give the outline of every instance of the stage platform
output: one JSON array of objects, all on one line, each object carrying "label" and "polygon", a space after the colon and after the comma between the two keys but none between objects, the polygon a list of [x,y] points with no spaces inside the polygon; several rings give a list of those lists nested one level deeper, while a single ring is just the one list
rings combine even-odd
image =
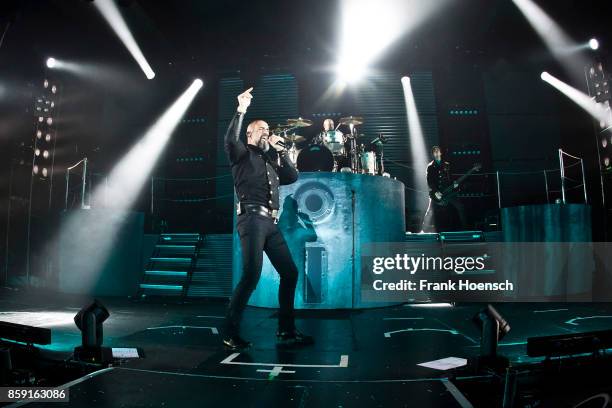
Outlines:
[{"label": "stage platform", "polygon": [[[484,304],[446,305],[402,305],[378,309],[344,311],[298,310],[297,324],[304,332],[314,335],[317,341],[314,346],[292,351],[280,351],[275,348],[276,311],[249,307],[244,318],[244,336],[255,343],[253,349],[240,353],[226,352],[221,345],[222,327],[225,302],[165,303],[138,302],[123,298],[101,299],[112,314],[104,325],[105,345],[142,347],[147,357],[94,373],[76,381],[70,387],[70,402],[60,406],[79,407],[113,407],[264,406],[311,407],[332,406],[404,406],[459,407],[482,406],[483,391],[473,392],[461,390],[461,378],[469,374],[461,369],[444,371],[423,367],[418,364],[448,357],[471,359],[479,352],[479,333],[470,319]],[[513,328],[501,343],[498,351],[516,364],[541,360],[527,358],[525,340],[529,337],[608,329],[612,326],[612,305],[608,304],[500,304],[496,306]],[[0,320],[51,328],[53,343],[44,350],[55,358],[67,358],[82,339],[72,319],[87,300],[3,290],[0,299]],[[29,403],[28,407],[48,406],[41,403]]]}]

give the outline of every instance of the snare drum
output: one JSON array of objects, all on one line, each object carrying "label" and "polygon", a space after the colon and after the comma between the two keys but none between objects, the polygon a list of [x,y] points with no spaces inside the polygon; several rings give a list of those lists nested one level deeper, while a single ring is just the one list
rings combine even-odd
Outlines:
[{"label": "snare drum", "polygon": [[374,175],[378,174],[376,155],[376,153],[372,151],[367,151],[359,154],[359,158],[361,166],[361,173],[366,174]]},{"label": "snare drum", "polygon": [[323,144],[331,151],[334,156],[343,156],[346,154],[345,147],[345,139],[343,133],[339,131],[335,130],[330,130],[322,133]]}]

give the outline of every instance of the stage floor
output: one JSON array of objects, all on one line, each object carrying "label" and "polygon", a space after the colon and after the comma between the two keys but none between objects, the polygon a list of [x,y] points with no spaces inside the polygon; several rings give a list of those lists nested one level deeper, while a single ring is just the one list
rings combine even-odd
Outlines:
[{"label": "stage floor", "polygon": [[[247,308],[244,321],[244,337],[254,342],[254,348],[242,353],[227,353],[221,345],[224,302],[177,303],[141,302],[115,298],[102,300],[112,314],[104,325],[105,345],[142,347],[147,357],[87,376],[70,387],[70,403],[61,406],[79,407],[126,406],[158,407],[215,406],[287,406],[291,407],[366,406],[469,407],[470,395],[461,393],[453,384],[453,370],[443,371],[422,367],[417,364],[448,357],[469,358],[478,355],[479,332],[470,320],[483,304],[457,305],[453,307],[420,307],[409,305],[363,311],[298,311],[297,325],[303,331],[316,337],[315,346],[291,351],[278,351],[275,346],[275,310]],[[571,333],[612,328],[612,305],[608,304],[500,304],[496,306],[513,328],[501,343],[498,351],[515,363],[539,360],[526,357],[526,341],[528,337]],[[86,303],[86,299],[66,298],[1,291],[0,320],[47,327],[52,329],[53,344],[45,348],[58,356],[68,357],[74,347],[80,344],[80,334],[72,321],[74,314]],[[41,403],[29,403],[28,407],[47,406]]]}]

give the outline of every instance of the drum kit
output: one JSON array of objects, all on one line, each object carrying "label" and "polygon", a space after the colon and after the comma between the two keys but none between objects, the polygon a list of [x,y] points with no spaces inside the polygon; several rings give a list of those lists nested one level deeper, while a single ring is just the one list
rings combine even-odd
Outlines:
[{"label": "drum kit", "polygon": [[[375,175],[382,175],[389,176],[384,171],[382,160],[382,145],[387,141],[382,134],[364,144],[366,136],[357,133],[357,127],[365,122],[362,117],[348,116],[340,119],[337,127],[323,132],[316,137],[304,148],[298,149],[297,144],[304,142],[307,138],[296,133],[301,129],[312,126],[312,120],[300,118],[287,120],[285,124],[280,124],[271,130],[272,133],[284,139],[291,160],[301,172],[344,172]],[[339,130],[342,125],[350,132],[344,133]]]}]

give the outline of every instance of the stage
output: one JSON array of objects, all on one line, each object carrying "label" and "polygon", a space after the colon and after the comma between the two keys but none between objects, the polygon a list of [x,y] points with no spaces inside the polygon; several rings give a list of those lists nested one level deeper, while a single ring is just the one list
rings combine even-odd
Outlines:
[{"label": "stage", "polygon": [[[304,331],[315,336],[317,341],[314,346],[292,351],[278,351],[275,346],[276,319],[274,310],[249,307],[245,313],[244,336],[254,343],[253,349],[240,353],[226,352],[220,343],[225,302],[160,303],[139,302],[124,298],[101,298],[112,314],[105,324],[105,345],[141,347],[146,357],[101,370],[91,367],[91,374],[71,382],[69,407],[124,406],[184,407],[189,406],[262,406],[277,405],[301,407],[330,406],[420,406],[447,407],[492,406],[488,402],[499,402],[500,389],[493,386],[470,388],[468,381],[491,380],[493,376],[480,374],[475,378],[468,367],[444,371],[423,367],[418,364],[448,357],[471,359],[478,355],[480,334],[470,319],[484,305],[478,304],[432,307],[405,305],[359,311],[298,311],[297,325]],[[513,365],[540,362],[526,356],[526,340],[530,337],[609,329],[612,316],[612,304],[497,304],[495,305],[513,328],[498,346],[499,353],[509,358]],[[40,325],[52,329],[52,344],[43,348],[46,356],[55,359],[67,359],[82,339],[71,318],[85,304],[86,299],[59,297],[49,294],[29,294],[3,291],[0,309],[2,320]],[[569,406],[579,402],[582,395],[564,395],[563,403]],[[554,401],[555,396],[542,392],[536,396],[544,403]],[[28,407],[49,406],[42,403],[29,403]]]}]

